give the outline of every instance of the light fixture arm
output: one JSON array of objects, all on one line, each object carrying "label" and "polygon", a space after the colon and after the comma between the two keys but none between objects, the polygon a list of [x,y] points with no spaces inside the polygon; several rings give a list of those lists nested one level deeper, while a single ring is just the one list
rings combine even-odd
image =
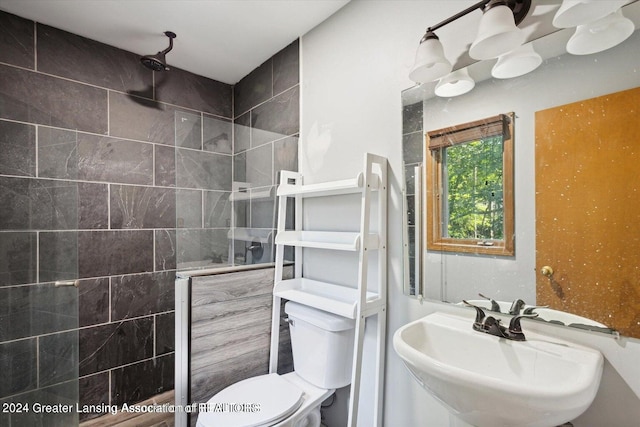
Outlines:
[{"label": "light fixture arm", "polygon": [[529,11],[531,4],[531,0],[482,0],[442,21],[435,25],[428,27],[426,31],[425,39],[430,32],[434,37],[435,35],[433,32],[466,15],[478,9],[485,9],[485,7],[489,8],[498,5],[506,5],[511,9],[514,14],[515,25],[517,25],[522,21]]}]

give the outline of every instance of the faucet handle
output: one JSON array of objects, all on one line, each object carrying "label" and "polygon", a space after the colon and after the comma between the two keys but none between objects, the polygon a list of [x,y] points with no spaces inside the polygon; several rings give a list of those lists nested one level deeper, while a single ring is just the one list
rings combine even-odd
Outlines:
[{"label": "faucet handle", "polygon": [[479,307],[470,303],[465,300],[461,301],[467,306],[475,308],[476,312],[476,316],[475,323],[480,324],[482,324],[484,320],[485,316],[485,314],[483,310]]},{"label": "faucet handle", "polygon": [[520,314],[520,310],[524,307],[525,303],[522,299],[517,299],[515,300],[514,300],[509,310],[509,314],[513,315],[517,315]]},{"label": "faucet handle", "polygon": [[528,307],[523,310],[523,314],[537,314],[533,312],[535,309],[544,308],[549,308],[548,304],[543,306],[534,306]]},{"label": "faucet handle", "polygon": [[521,326],[520,321],[523,318],[534,318],[538,317],[538,313],[534,313],[530,314],[522,314],[512,317],[509,325],[509,329],[508,329],[510,333],[518,334],[522,334],[522,330]]},{"label": "faucet handle", "polygon": [[482,298],[490,301],[491,305],[490,311],[501,313],[500,305],[493,299],[485,296],[481,293],[478,293],[478,295]]}]

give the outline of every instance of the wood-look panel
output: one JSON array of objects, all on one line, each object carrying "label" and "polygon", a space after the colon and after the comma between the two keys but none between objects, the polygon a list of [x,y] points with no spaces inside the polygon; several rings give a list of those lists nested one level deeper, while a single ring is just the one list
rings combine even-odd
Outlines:
[{"label": "wood-look panel", "polygon": [[[191,298],[191,402],[205,402],[212,396],[229,385],[250,377],[268,373],[274,268],[269,268],[192,278]],[[288,326],[285,322],[281,322],[280,343],[279,372],[289,372],[293,367]],[[285,277],[291,277],[292,268],[285,268]],[[192,424],[196,417],[192,417]]]},{"label": "wood-look panel", "polygon": [[[628,336],[640,338],[640,279],[638,259],[640,252],[640,172],[640,87],[542,111],[536,113],[536,278],[537,305],[547,304],[554,308],[592,318]],[[544,266],[551,266],[554,272],[551,278],[543,276],[539,270]]]}]

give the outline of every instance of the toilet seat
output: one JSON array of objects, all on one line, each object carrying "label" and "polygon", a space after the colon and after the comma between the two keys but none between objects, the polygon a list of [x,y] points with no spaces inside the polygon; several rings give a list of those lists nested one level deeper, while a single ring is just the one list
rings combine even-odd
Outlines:
[{"label": "toilet seat", "polygon": [[301,405],[303,401],[303,392],[300,388],[276,374],[266,374],[241,381],[230,386],[221,391],[207,401],[208,411],[199,411],[197,427],[265,427],[273,425],[294,413]]}]

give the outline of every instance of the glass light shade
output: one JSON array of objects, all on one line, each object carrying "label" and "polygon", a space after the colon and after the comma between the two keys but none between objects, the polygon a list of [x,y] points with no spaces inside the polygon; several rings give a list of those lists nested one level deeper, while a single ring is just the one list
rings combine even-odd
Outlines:
[{"label": "glass light shade", "polygon": [[567,28],[585,24],[600,19],[617,10],[625,4],[628,0],[563,0],[563,3],[556,13],[552,22],[553,26],[560,28]]},{"label": "glass light shade", "polygon": [[472,58],[480,60],[495,58],[514,49],[523,44],[525,37],[524,32],[515,25],[513,13],[509,7],[505,5],[499,5],[490,8],[484,12],[479,25],[478,35],[470,47],[469,54]]},{"label": "glass light shade", "polygon": [[452,64],[446,59],[441,42],[436,38],[428,38],[420,43],[416,53],[416,57],[414,65],[409,74],[409,78],[415,82],[420,83],[430,82],[438,79],[448,74],[452,68]]},{"label": "glass light shade", "polygon": [[615,12],[599,20],[583,25],[578,26],[574,34],[567,43],[567,51],[572,54],[577,55],[584,55],[596,53],[606,50],[615,46],[627,39],[635,31],[635,25],[631,20],[623,16],[621,8]]},{"label": "glass light shade", "polygon": [[532,44],[528,43],[518,48],[499,57],[497,62],[492,69],[492,76],[501,79],[514,78],[528,73],[536,69],[542,62],[542,58],[534,49]]},{"label": "glass light shade", "polygon": [[442,97],[455,97],[466,93],[472,90],[475,85],[475,81],[470,77],[466,68],[455,71],[442,78],[435,87],[435,95]]}]

